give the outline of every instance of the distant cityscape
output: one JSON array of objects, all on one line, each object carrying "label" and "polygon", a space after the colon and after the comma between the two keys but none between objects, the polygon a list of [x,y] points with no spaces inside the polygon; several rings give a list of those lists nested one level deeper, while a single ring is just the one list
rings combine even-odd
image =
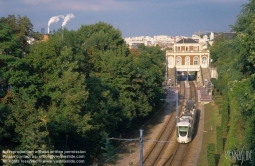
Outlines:
[{"label": "distant cityscape", "polygon": [[[161,35],[152,37],[148,36],[144,36],[130,37],[124,38],[125,41],[129,47],[130,48],[138,48],[136,47],[140,44],[144,44],[146,46],[154,46],[158,45],[160,46],[162,50],[168,49],[172,49],[172,48],[174,44],[182,39],[186,39],[190,38],[203,45],[203,49],[207,49],[208,45],[212,45],[215,38],[215,33],[213,32],[211,32],[206,35],[200,35],[200,32],[197,33],[199,34],[194,34],[190,37],[186,36],[173,36]],[[235,33],[231,32],[226,32],[228,33],[221,33],[228,37],[230,37],[232,38]]]},{"label": "distant cityscape", "polygon": [[[124,38],[125,41],[127,45],[130,49],[133,48],[138,48],[136,47],[140,44],[144,44],[146,46],[154,46],[158,45],[160,46],[162,50],[171,49],[173,49],[173,45],[179,41],[183,39],[192,39],[196,41],[198,43],[202,45],[202,49],[208,49],[208,44],[211,45],[213,44],[215,37],[222,35],[228,38],[232,38],[234,36],[235,32],[230,32],[218,33],[207,31],[203,31],[208,33],[206,34],[202,34],[202,32],[198,31],[200,32],[195,32],[191,37],[189,36],[173,36],[161,35],[150,37],[152,36],[140,36],[130,37]],[[45,28],[41,28],[41,34],[45,35],[43,40],[47,40],[44,38],[47,38],[47,34],[45,34]],[[31,44],[35,41],[34,40],[33,38],[28,38],[28,43]]]},{"label": "distant cityscape", "polygon": [[203,35],[202,39],[199,35],[194,34],[190,37],[184,36],[173,36],[161,35],[152,37],[148,36],[144,36],[132,37],[124,38],[125,41],[129,47],[130,48],[137,48],[137,45],[142,44],[143,44],[146,46],[154,46],[159,45],[161,48],[162,49],[172,48],[175,43],[184,38],[185,39],[190,38],[194,40],[203,45],[203,49],[206,49],[207,47],[207,42],[209,42],[209,44],[212,44],[214,39],[214,32],[212,32],[211,31],[210,36],[206,35]]}]

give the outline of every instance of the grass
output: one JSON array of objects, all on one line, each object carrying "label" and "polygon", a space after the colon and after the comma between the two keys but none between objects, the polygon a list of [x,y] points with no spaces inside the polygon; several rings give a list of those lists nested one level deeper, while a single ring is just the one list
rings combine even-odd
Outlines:
[{"label": "grass", "polygon": [[215,102],[212,102],[208,104],[204,105],[204,130],[203,137],[202,146],[199,158],[198,159],[198,165],[204,166],[208,165],[207,162],[207,145],[210,143],[214,143],[216,147],[216,126],[220,126],[221,124],[221,114],[220,116],[219,111],[220,107],[219,108],[218,103],[220,106],[221,102],[222,98],[219,94],[215,94]]}]

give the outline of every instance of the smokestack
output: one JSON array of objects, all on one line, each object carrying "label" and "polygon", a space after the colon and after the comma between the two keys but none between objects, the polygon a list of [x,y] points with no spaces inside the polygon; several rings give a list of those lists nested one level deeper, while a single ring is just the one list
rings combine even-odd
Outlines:
[{"label": "smokestack", "polygon": [[50,32],[50,25],[53,23],[57,23],[58,22],[60,18],[64,19],[64,16],[62,15],[57,15],[59,16],[55,16],[51,17],[49,21],[48,22],[48,35]]},{"label": "smokestack", "polygon": [[67,14],[64,18],[64,20],[62,24],[62,29],[65,25],[66,26],[67,23],[70,19],[75,18],[74,14],[70,13],[72,14]]}]

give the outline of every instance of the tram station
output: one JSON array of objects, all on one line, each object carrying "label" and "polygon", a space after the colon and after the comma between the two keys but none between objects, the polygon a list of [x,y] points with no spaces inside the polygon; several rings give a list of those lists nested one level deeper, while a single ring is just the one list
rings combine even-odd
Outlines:
[{"label": "tram station", "polygon": [[[188,80],[196,80],[197,84],[198,96],[198,101],[203,102],[209,102],[212,100],[211,91],[211,82],[210,84],[211,75],[210,62],[211,62],[209,49],[204,49],[202,44],[193,39],[187,38],[183,38],[175,43],[172,50],[166,50],[166,74],[167,84],[172,87],[177,87],[181,81],[186,80],[188,76]],[[174,89],[170,91],[176,91]]]}]

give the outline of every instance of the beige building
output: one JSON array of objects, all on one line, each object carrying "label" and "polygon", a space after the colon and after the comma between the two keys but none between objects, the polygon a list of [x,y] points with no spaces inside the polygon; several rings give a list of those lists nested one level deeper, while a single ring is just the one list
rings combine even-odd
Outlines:
[{"label": "beige building", "polygon": [[166,56],[168,64],[168,68],[176,68],[177,71],[199,71],[201,66],[201,68],[205,68],[209,67],[210,61],[210,55],[209,50],[204,50],[202,49],[202,45],[192,39],[181,39],[181,40],[174,44],[173,50],[167,50],[166,52]]},{"label": "beige building", "polygon": [[[174,44],[173,49],[174,50],[167,50],[166,52],[167,68],[167,78],[170,79],[175,80],[176,72],[179,71],[196,71],[197,73],[197,77],[203,77],[204,74],[209,80],[210,74],[209,68],[210,62],[210,54],[209,50],[205,49],[203,49],[203,45],[199,43],[195,40],[187,38],[187,39],[183,38]],[[202,83],[203,81],[202,79],[200,78]]]}]

